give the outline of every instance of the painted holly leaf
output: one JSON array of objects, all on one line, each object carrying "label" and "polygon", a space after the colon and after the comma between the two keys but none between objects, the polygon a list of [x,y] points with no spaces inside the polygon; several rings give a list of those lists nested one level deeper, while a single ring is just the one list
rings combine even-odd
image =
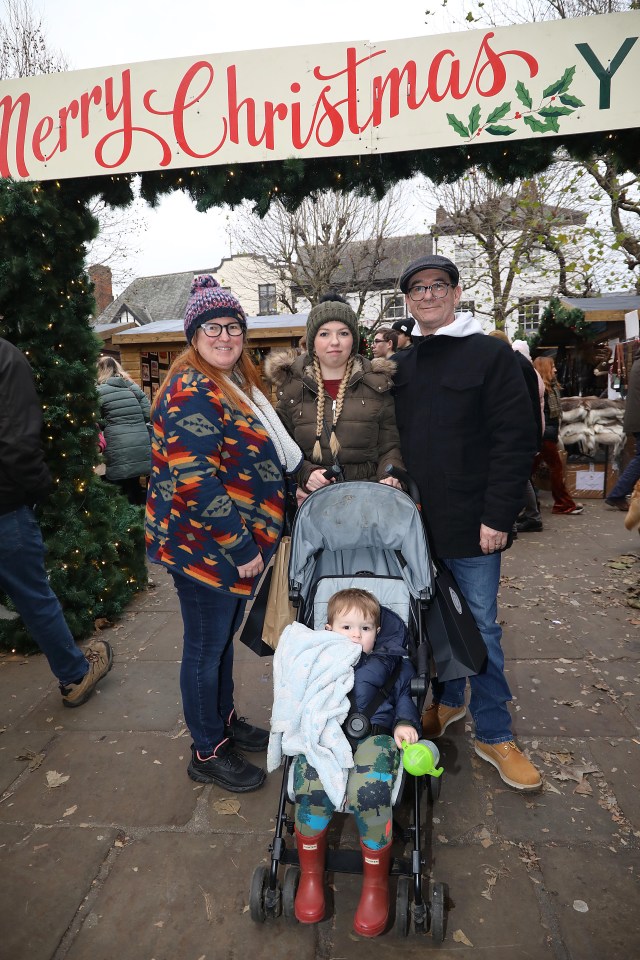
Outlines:
[{"label": "painted holly leaf", "polygon": [[519,81],[516,86],[516,94],[518,98],[523,105],[528,108],[532,108],[532,100],[529,92],[527,88],[523,82]]},{"label": "painted holly leaf", "polygon": [[549,106],[541,108],[538,112],[540,115],[546,118],[564,116],[572,114],[574,110],[567,107],[562,107]]},{"label": "painted holly leaf", "polygon": [[495,125],[489,125],[485,127],[486,132],[496,136],[507,136],[512,134],[516,132],[515,128],[507,126],[502,126],[493,124]]},{"label": "painted holly leaf", "polygon": [[449,123],[452,127],[460,136],[469,137],[470,134],[468,129],[455,115],[451,114],[447,114],[447,119]]},{"label": "painted holly leaf", "polygon": [[559,98],[562,103],[568,106],[577,108],[585,105],[581,100],[574,96],[568,94],[564,94]]},{"label": "painted holly leaf", "polygon": [[566,69],[561,79],[548,87],[543,92],[543,97],[547,97],[564,93],[570,86],[574,76],[576,67],[575,66]]},{"label": "painted holly leaf", "polygon": [[472,109],[469,115],[469,133],[471,134],[475,133],[478,128],[481,114],[480,105],[475,105]]},{"label": "painted holly leaf", "polygon": [[493,123],[498,120],[502,119],[510,111],[511,107],[511,102],[505,102],[498,107],[489,115],[487,119],[487,123]]},{"label": "painted holly leaf", "polygon": [[546,123],[544,123],[534,117],[529,115],[530,116],[524,116],[523,119],[524,123],[528,125],[533,132],[538,133],[546,132],[549,128]]}]

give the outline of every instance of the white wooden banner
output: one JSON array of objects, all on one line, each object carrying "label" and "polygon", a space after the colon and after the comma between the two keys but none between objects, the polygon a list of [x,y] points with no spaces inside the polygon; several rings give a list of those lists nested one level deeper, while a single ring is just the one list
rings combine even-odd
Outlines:
[{"label": "white wooden banner", "polygon": [[361,155],[640,127],[640,12],[623,13],[377,43],[338,43],[162,60],[0,82],[0,177],[42,180],[302,157]]}]

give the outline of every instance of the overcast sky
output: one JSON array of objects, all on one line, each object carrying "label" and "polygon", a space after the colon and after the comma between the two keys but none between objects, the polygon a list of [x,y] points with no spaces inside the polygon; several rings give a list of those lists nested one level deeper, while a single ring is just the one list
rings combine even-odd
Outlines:
[{"label": "overcast sky", "polygon": [[[224,3],[202,0],[111,0],[106,4],[91,2],[78,5],[78,0],[31,0],[33,10],[42,14],[49,45],[63,53],[71,70],[131,62],[240,50],[345,41],[390,40],[448,31],[453,28],[443,14],[426,16],[427,0],[363,0],[324,0],[318,4],[298,0],[238,0]],[[141,253],[132,257],[135,276],[148,275],[213,266],[230,252],[224,210],[213,210],[201,215],[185,195],[177,193],[165,197],[157,211],[144,211],[145,225],[136,239]]]}]

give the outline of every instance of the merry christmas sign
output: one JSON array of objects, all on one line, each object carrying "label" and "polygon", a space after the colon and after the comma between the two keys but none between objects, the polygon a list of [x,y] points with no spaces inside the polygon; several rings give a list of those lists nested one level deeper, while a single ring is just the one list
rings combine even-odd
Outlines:
[{"label": "merry christmas sign", "polygon": [[211,55],[131,64],[0,82],[0,177],[42,180],[233,163],[429,149],[487,142],[631,128],[640,126],[640,11],[379,43],[341,43]]}]

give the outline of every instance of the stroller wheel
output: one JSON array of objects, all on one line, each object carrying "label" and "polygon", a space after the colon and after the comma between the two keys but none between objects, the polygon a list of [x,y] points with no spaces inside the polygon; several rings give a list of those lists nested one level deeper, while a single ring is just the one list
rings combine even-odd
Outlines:
[{"label": "stroller wheel", "polygon": [[396,908],[394,926],[394,931],[397,937],[402,938],[407,937],[409,933],[410,923],[411,917],[409,895],[410,891],[410,878],[404,876],[400,876],[397,883],[396,902]]},{"label": "stroller wheel", "polygon": [[282,890],[282,907],[283,913],[286,919],[296,922],[295,913],[295,900],[299,884],[300,876],[300,871],[299,867],[293,865],[288,867],[284,878]]},{"label": "stroller wheel", "polygon": [[432,883],[432,891],[430,905],[430,928],[432,937],[435,941],[440,943],[444,940],[446,928],[446,909],[447,889],[445,883]]},{"label": "stroller wheel", "polygon": [[427,793],[431,805],[435,804],[439,798],[441,786],[441,777],[426,776],[427,786]]},{"label": "stroller wheel", "polygon": [[257,923],[262,923],[266,920],[265,901],[265,893],[267,886],[269,873],[268,868],[264,865],[259,865],[254,871],[251,883],[249,900],[250,914],[252,920]]}]

